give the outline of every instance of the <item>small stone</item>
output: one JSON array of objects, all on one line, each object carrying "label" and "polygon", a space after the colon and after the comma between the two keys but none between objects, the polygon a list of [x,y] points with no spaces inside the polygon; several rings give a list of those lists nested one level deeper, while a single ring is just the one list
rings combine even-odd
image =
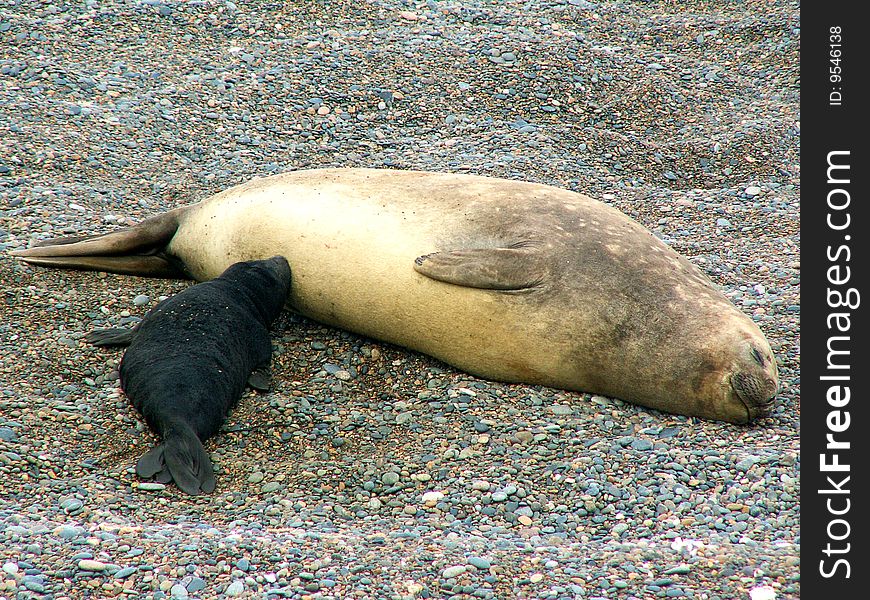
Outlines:
[{"label": "small stone", "polygon": [[442,575],[443,578],[448,579],[457,577],[463,574],[467,571],[467,567],[464,565],[456,565],[454,566],[448,567],[443,570]]},{"label": "small stone", "polygon": [[766,585],[757,587],[751,589],[749,593],[751,600],[776,600],[776,593],[775,589],[771,586]]},{"label": "small stone", "polygon": [[394,485],[398,482],[400,478],[399,474],[394,472],[390,471],[382,474],[381,480],[384,484],[390,486]]},{"label": "small stone", "polygon": [[428,491],[422,495],[421,499],[424,504],[428,505],[433,506],[445,497],[444,493],[439,491]]},{"label": "small stone", "polygon": [[664,439],[674,437],[679,431],[679,427],[667,427],[660,431],[657,437]]},{"label": "small stone", "polygon": [[481,570],[486,570],[490,569],[491,565],[491,561],[485,558],[472,556],[468,558],[468,563],[477,568]]},{"label": "small stone", "polygon": [[537,583],[541,582],[544,578],[544,575],[540,573],[535,573],[530,576],[530,581],[533,583]]},{"label": "small stone", "polygon": [[241,580],[236,580],[229,585],[225,591],[225,595],[231,597],[236,597],[241,595],[244,591],[244,584]]},{"label": "small stone", "polygon": [[750,469],[761,460],[759,456],[750,455],[737,462],[734,467],[739,470],[744,472]]},{"label": "small stone", "polygon": [[133,302],[134,306],[142,306],[150,302],[150,297],[147,295],[141,294],[134,297]]},{"label": "small stone", "polygon": [[716,225],[719,227],[730,227],[731,225],[730,221],[728,219],[724,218],[718,218],[716,221]]},{"label": "small stone", "polygon": [[748,196],[752,197],[757,195],[761,193],[761,188],[756,186],[750,186],[746,188],[745,187],[744,193]]},{"label": "small stone", "polygon": [[527,443],[531,442],[534,438],[534,434],[532,432],[525,430],[521,430],[514,433],[517,440],[523,443]]},{"label": "small stone", "polygon": [[136,567],[127,567],[115,572],[114,577],[117,579],[124,579],[128,577],[134,573],[138,570]]},{"label": "small stone", "polygon": [[553,414],[558,415],[568,415],[573,414],[573,407],[569,405],[564,405],[561,404],[557,405],[553,405],[550,409]]},{"label": "small stone", "polygon": [[83,507],[83,502],[76,498],[68,498],[61,501],[60,504],[61,509],[63,509],[66,514],[72,514],[80,511]]},{"label": "small stone", "polygon": [[82,534],[84,530],[80,527],[72,526],[65,525],[56,530],[57,534],[61,539],[68,540],[74,539],[78,537]]},{"label": "small stone", "polygon": [[631,447],[636,450],[641,451],[647,451],[653,448],[652,442],[646,439],[639,438],[635,438],[631,443]]},{"label": "small stone", "polygon": [[45,586],[41,582],[34,580],[29,579],[25,577],[22,582],[27,590],[34,592],[38,594],[44,594],[46,590]]},{"label": "small stone", "polygon": [[107,564],[96,560],[90,559],[82,559],[77,563],[78,569],[85,571],[98,572],[102,572],[108,568]]},{"label": "small stone", "polygon": [[682,574],[687,574],[691,572],[691,567],[688,565],[679,565],[668,569],[664,571],[663,575]]},{"label": "small stone", "polygon": [[161,483],[155,482],[140,482],[138,485],[138,489],[144,491],[161,491],[165,489],[166,485]]},{"label": "small stone", "polygon": [[173,598],[187,598],[189,595],[187,588],[181,584],[174,584],[170,589],[170,596]]}]

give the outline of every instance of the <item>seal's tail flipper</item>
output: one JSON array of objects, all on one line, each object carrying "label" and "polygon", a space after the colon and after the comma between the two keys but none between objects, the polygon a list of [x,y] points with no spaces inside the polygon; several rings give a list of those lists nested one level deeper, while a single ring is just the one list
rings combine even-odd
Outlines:
[{"label": "seal's tail flipper", "polygon": [[165,438],[164,442],[153,448],[142,456],[136,466],[137,475],[146,479],[154,478],[161,482],[174,481],[181,490],[192,495],[212,492],[215,488],[216,483],[210,458],[197,436],[190,432],[182,434],[175,433]]},{"label": "seal's tail flipper", "polygon": [[137,226],[102,235],[64,237],[45,240],[28,249],[9,252],[14,256],[34,265],[70,269],[102,271],[126,275],[172,278],[188,278],[178,261],[164,251],[179,226],[179,216],[186,208],[181,208],[147,219]]}]

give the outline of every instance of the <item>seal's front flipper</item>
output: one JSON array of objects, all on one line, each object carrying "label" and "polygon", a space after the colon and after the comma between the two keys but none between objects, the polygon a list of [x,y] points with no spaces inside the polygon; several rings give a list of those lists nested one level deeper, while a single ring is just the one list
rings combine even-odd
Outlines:
[{"label": "seal's front flipper", "polygon": [[85,341],[91,344],[99,347],[120,346],[128,346],[131,342],[136,329],[112,328],[107,329],[100,329],[94,330],[85,335]]},{"label": "seal's front flipper", "polygon": [[268,392],[271,387],[271,374],[268,366],[256,369],[250,374],[247,383],[249,387],[259,392]]},{"label": "seal's front flipper", "polygon": [[438,252],[418,257],[415,261],[414,269],[425,276],[435,280],[466,287],[504,291],[521,290],[534,288],[543,282],[546,272],[538,258],[538,254],[534,247],[526,244],[518,244],[512,247],[468,249]]}]

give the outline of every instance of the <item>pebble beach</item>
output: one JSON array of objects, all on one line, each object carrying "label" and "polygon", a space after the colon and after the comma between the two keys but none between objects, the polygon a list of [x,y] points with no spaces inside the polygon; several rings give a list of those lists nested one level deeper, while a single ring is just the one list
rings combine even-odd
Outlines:
[{"label": "pebble beach", "polygon": [[[800,515],[799,2],[771,1],[399,0],[256,2],[212,0],[0,1],[0,600],[105,598],[604,599],[786,600],[800,598]],[[595,395],[478,379],[423,355],[325,326],[285,311],[273,333],[273,388],[264,394],[247,391],[220,434],[206,444],[216,468],[217,489],[210,495],[189,497],[173,486],[138,480],[132,466],[157,440],[118,388],[120,351],[90,347],[82,337],[94,328],[132,326],[161,300],[192,282],[33,268],[7,255],[45,238],[108,231],[201,199],[254,177],[320,167],[368,167],[460,172],[539,182],[585,193],[627,213],[697,265],[765,332],[779,362],[781,389],[772,414],[747,427],[668,414]]]}]

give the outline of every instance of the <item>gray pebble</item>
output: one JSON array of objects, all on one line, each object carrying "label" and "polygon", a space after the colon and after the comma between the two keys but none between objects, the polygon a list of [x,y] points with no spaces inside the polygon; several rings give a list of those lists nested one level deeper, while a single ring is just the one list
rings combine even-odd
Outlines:
[{"label": "gray pebble", "polygon": [[117,579],[124,579],[137,572],[138,569],[135,567],[126,567],[121,569],[114,573],[114,577]]},{"label": "gray pebble", "polygon": [[444,569],[442,573],[442,577],[446,579],[454,578],[459,576],[463,574],[467,571],[467,567],[464,565],[456,565]]},{"label": "gray pebble", "polygon": [[244,583],[240,580],[236,580],[229,584],[224,593],[227,597],[236,597],[240,596],[244,593],[245,589]]}]

